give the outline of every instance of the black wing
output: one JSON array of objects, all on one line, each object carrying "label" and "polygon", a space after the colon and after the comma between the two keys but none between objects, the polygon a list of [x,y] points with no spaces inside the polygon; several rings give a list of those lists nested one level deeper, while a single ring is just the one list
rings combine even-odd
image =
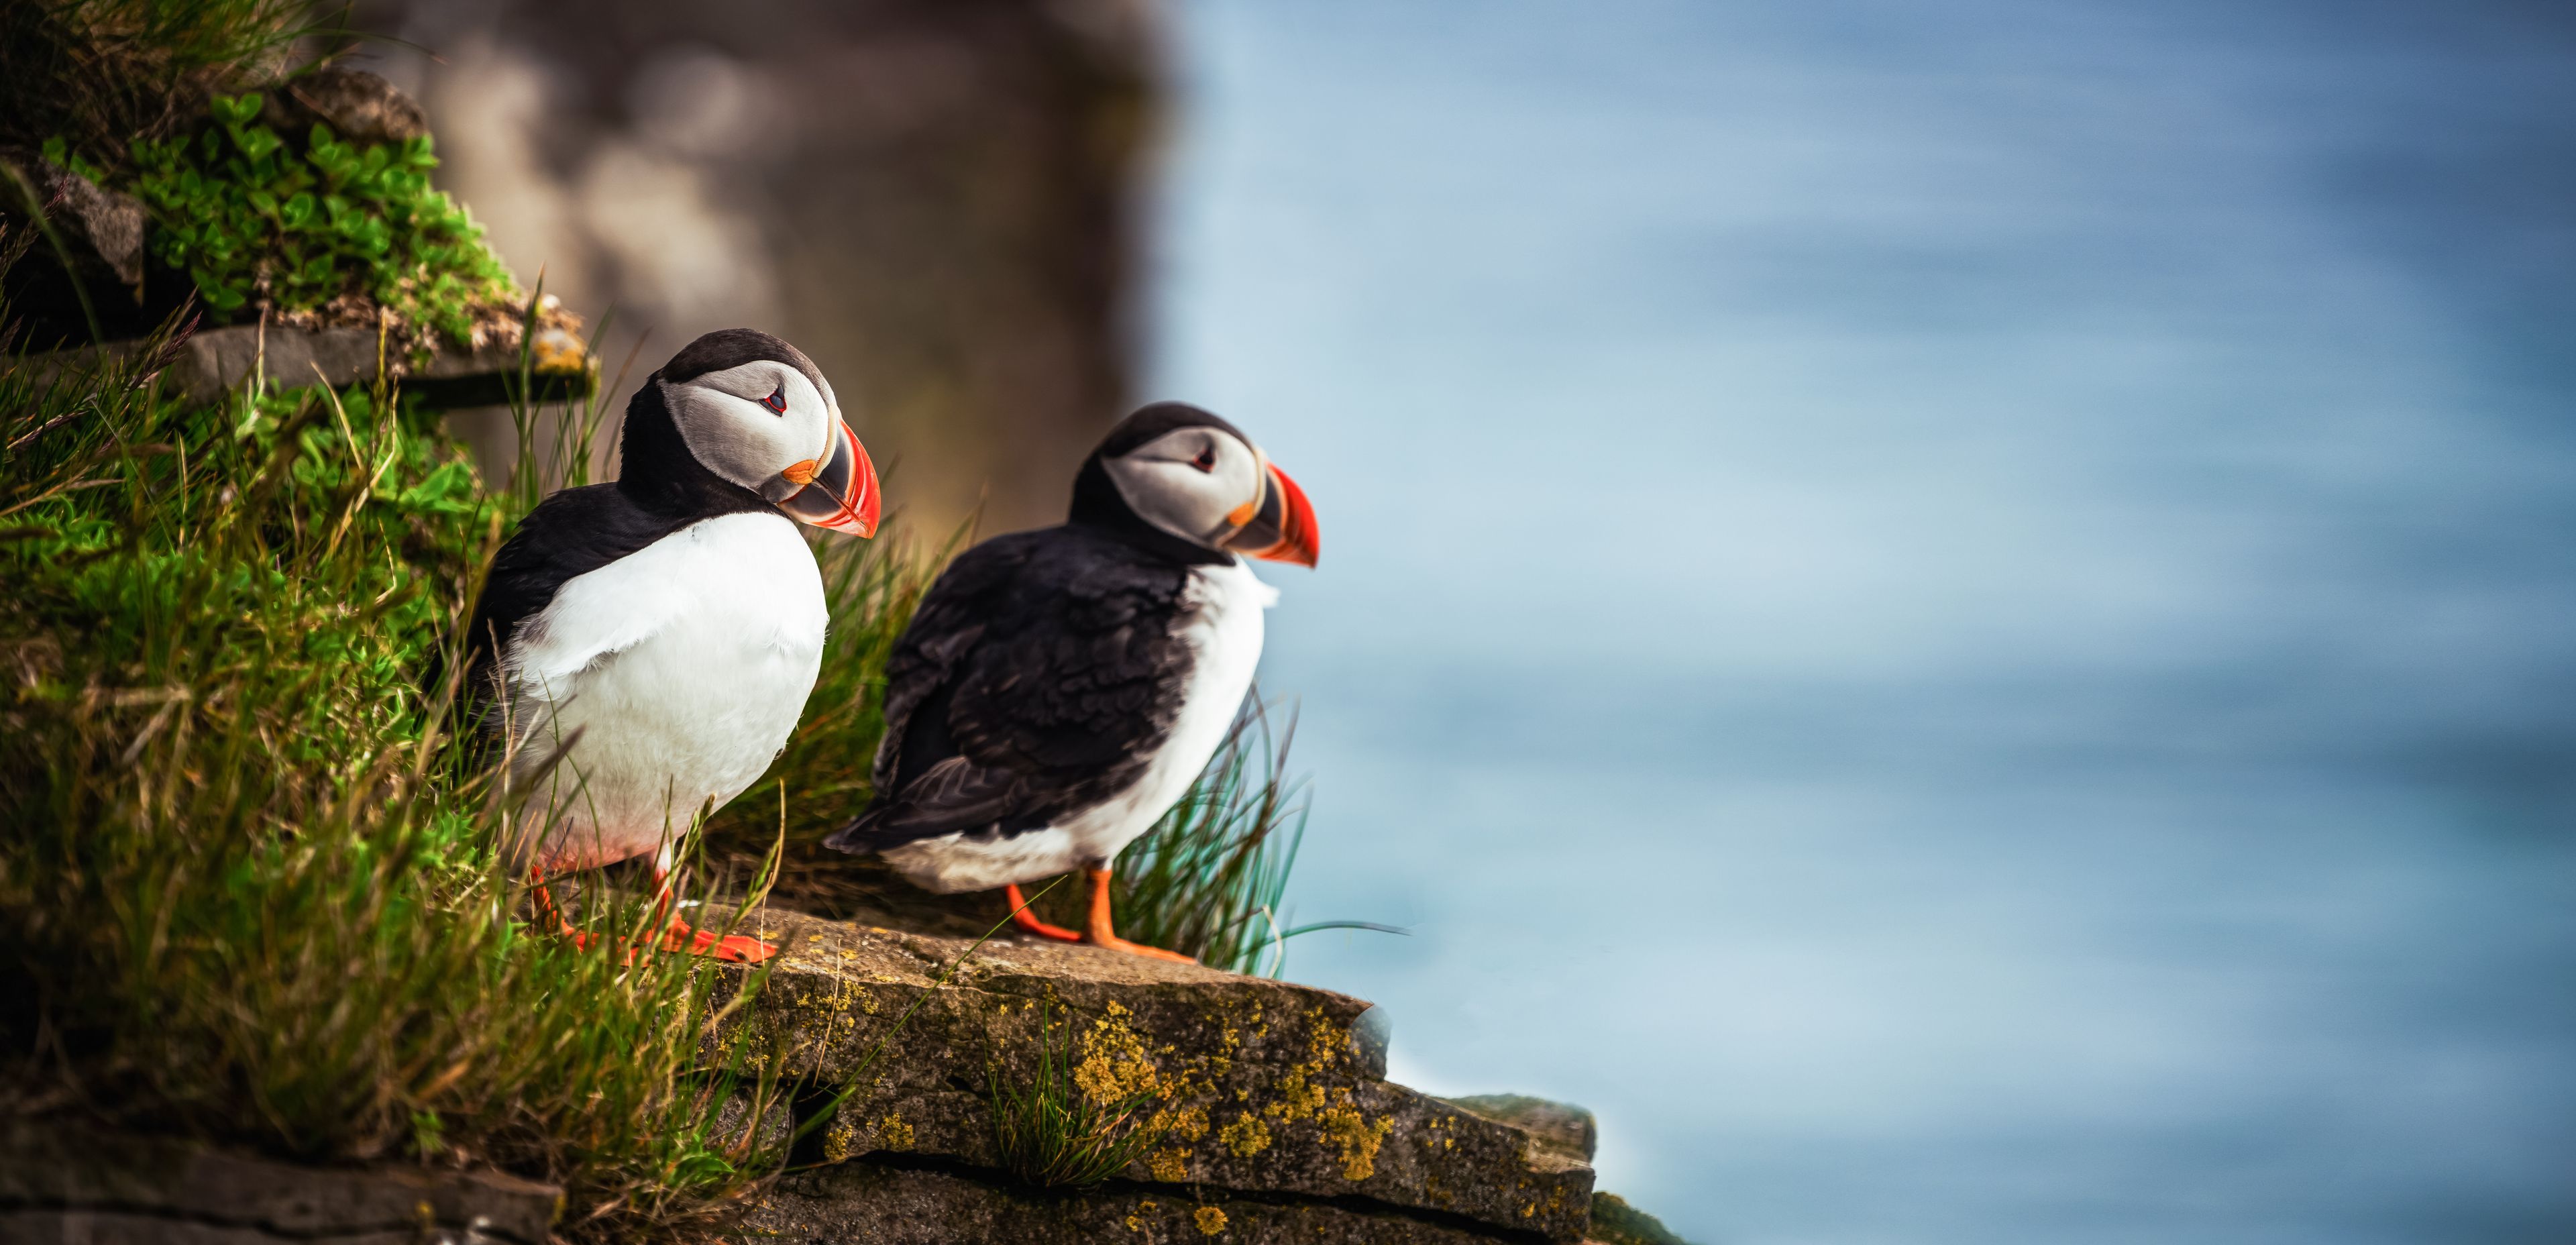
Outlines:
[{"label": "black wing", "polygon": [[826,842],[842,850],[868,853],[955,831],[996,831],[1005,835],[1042,827],[1120,791],[1140,774],[1177,717],[1192,655],[1176,635],[1188,571],[1115,539],[1077,528],[1061,527],[997,538],[967,551],[934,584],[888,661],[887,732],[876,759],[874,806]]},{"label": "black wing", "polygon": [[551,495],[521,520],[513,535],[496,554],[468,625],[466,698],[471,702],[489,694],[502,651],[523,622],[543,611],[565,582],[641,550],[695,520],[696,516],[661,513],[643,508],[611,483],[563,490]]}]

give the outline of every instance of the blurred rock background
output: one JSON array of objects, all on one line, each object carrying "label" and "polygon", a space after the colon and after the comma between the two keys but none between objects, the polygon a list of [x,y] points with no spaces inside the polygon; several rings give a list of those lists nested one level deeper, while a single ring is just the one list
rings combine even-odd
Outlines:
[{"label": "blurred rock background", "polygon": [[[438,140],[444,186],[469,203],[512,268],[608,328],[600,350],[611,375],[633,353],[612,409],[669,353],[702,331],[737,325],[763,327],[796,342],[823,366],[914,530],[939,539],[979,512],[983,533],[1058,522],[1074,467],[1129,400],[1133,275],[1142,191],[1159,124],[1161,68],[1152,12],[1137,0],[740,0],[722,5],[660,0],[399,0],[361,5],[354,23],[392,39],[369,42],[356,64],[389,77],[425,105]],[[486,414],[463,427],[492,464],[508,455],[507,416]]]}]

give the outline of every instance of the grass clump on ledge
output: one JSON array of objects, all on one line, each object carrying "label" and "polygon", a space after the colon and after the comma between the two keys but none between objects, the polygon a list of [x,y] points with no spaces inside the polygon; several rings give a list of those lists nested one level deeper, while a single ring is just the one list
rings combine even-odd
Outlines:
[{"label": "grass clump on ledge", "polygon": [[[1256,693],[1247,701],[1204,772],[1155,826],[1124,849],[1116,859],[1113,898],[1121,937],[1190,955],[1209,967],[1278,977],[1283,974],[1287,940],[1324,929],[1355,929],[1402,934],[1404,930],[1371,922],[1340,920],[1290,925],[1282,904],[1309,816],[1305,779],[1294,775],[1289,764],[1296,728],[1293,712],[1283,727],[1273,727],[1272,708]],[[1082,925],[1080,887],[1066,886],[1059,897],[1031,905],[1048,921],[1076,929]]]},{"label": "grass clump on ledge", "polygon": [[[192,408],[161,396],[147,358],[43,377],[10,352],[0,362],[0,670],[0,1069],[0,1111],[78,1115],[313,1160],[484,1164],[566,1185],[571,1236],[617,1240],[692,1221],[784,1160],[717,1122],[727,1098],[771,1093],[762,1051],[734,1051],[732,1070],[707,1071],[701,1044],[743,995],[702,960],[587,954],[520,921],[521,896],[490,850],[510,810],[438,735],[442,691],[420,687],[470,601],[479,568],[518,508],[509,492],[489,493],[429,415],[404,409],[389,391],[272,390]],[[633,904],[602,918],[619,927],[642,919]]]},{"label": "grass clump on ledge", "polygon": [[1122,1087],[1086,1087],[1077,1075],[1074,1030],[1079,1014],[1066,1010],[1060,1017],[1051,1002],[1042,1001],[1037,1009],[1033,1057],[1028,1078],[1015,1082],[996,1061],[990,1074],[989,1099],[997,1156],[1003,1168],[1024,1183],[1041,1188],[1090,1188],[1122,1172],[1162,1136],[1152,1109],[1158,1097],[1151,1088],[1121,1091]]}]

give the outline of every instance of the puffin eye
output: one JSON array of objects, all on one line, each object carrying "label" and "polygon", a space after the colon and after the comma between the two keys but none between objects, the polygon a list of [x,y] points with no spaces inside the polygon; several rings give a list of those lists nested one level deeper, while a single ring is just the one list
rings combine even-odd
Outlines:
[{"label": "puffin eye", "polygon": [[783,415],[788,401],[783,391],[783,385],[773,390],[772,394],[765,398],[761,399],[761,405],[775,413]]},{"label": "puffin eye", "polygon": [[1202,448],[1190,462],[1191,466],[1203,473],[1211,472],[1218,456],[1213,445]]}]

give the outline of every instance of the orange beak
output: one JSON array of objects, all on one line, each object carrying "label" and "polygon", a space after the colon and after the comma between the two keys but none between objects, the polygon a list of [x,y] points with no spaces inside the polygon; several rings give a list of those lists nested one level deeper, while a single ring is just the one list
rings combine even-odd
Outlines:
[{"label": "orange beak", "polygon": [[1264,462],[1265,478],[1262,496],[1236,512],[1237,532],[1223,543],[1225,548],[1256,558],[1315,567],[1319,554],[1319,531],[1312,507],[1302,489],[1283,470]]},{"label": "orange beak", "polygon": [[777,505],[792,517],[813,525],[866,538],[874,535],[879,522],[881,506],[880,482],[870,457],[846,423],[840,423],[831,453],[818,465],[813,459],[798,462],[781,473],[784,480],[802,487]]}]

